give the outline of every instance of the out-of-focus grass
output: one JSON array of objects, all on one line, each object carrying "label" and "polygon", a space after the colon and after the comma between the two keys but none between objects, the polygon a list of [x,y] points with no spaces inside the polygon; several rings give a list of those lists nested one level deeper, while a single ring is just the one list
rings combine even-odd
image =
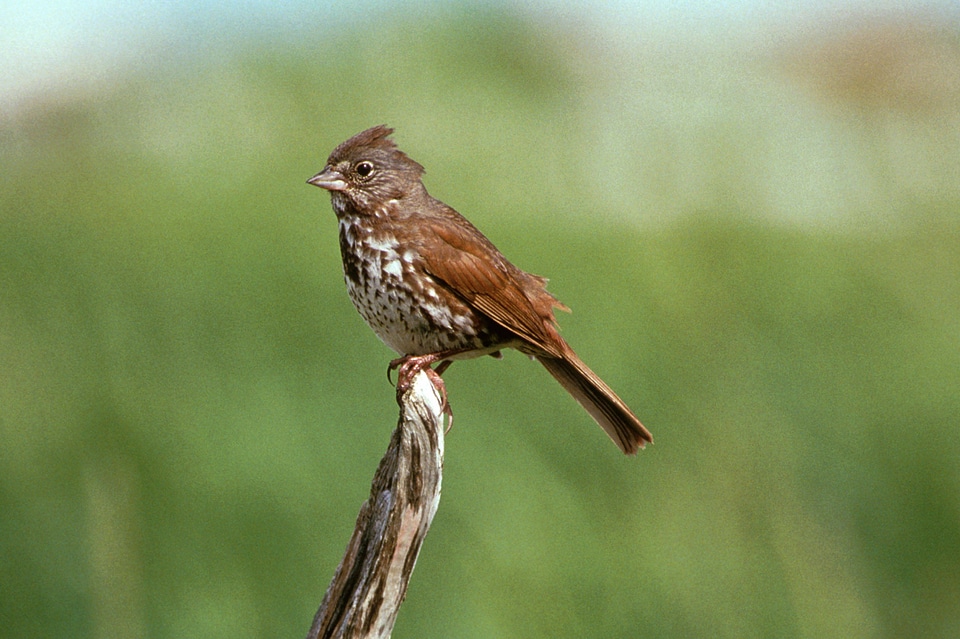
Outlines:
[{"label": "out-of-focus grass", "polygon": [[458,421],[448,440],[444,497],[398,623],[397,637],[954,636],[960,625],[960,185],[960,124],[952,107],[907,111],[814,97],[767,65],[723,52],[660,57],[598,49],[569,32],[492,14],[442,17],[424,26],[403,22],[308,45],[243,49],[231,57],[130,76],[99,95],[54,96],[5,120],[0,134],[0,460],[0,617],[6,636],[298,636],[304,632],[344,546],[395,418],[392,390],[382,376],[390,354],[364,327],[343,292],[333,216],[325,195],[303,184],[338,141],[368,125],[389,122],[403,148],[428,167],[428,188],[473,219],[519,266],[551,276],[551,289],[576,311],[561,318],[566,337],[652,428],[657,442],[637,459],[623,459],[583,412],[534,364],[517,355],[457,364],[446,376]]}]

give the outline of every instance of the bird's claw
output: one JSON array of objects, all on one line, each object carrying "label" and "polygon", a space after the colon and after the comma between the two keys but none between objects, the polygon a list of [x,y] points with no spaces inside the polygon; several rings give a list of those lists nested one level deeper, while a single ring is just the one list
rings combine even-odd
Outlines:
[{"label": "bird's claw", "polygon": [[[445,434],[452,428],[453,420],[453,412],[448,400],[447,391],[441,375],[451,364],[452,360],[443,360],[441,354],[428,354],[416,356],[406,356],[392,360],[389,364],[387,370],[387,376],[392,384],[391,376],[392,370],[398,370],[396,389],[398,404],[402,402],[402,396],[411,388],[414,379],[419,372],[424,372],[440,396],[441,402],[441,412],[449,417]],[[435,369],[430,366],[438,360],[442,359]]]}]

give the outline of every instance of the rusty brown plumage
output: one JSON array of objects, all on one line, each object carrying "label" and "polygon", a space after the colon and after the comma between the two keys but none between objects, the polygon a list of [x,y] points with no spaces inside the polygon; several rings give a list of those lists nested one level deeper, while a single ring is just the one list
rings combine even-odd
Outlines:
[{"label": "rusty brown plumage", "polygon": [[429,195],[421,182],[423,167],[398,149],[389,136],[393,130],[381,125],[361,132],[338,146],[329,157],[326,168],[308,181],[330,191],[333,208],[338,218],[345,280],[352,302],[377,335],[402,357],[403,364],[417,370],[439,361],[441,372],[451,361],[497,353],[504,348],[513,348],[532,356],[584,407],[625,454],[633,454],[653,437],[624,403],[574,352],[558,333],[554,309],[568,309],[546,290],[546,279],[521,270],[508,261],[484,235],[455,210]]}]

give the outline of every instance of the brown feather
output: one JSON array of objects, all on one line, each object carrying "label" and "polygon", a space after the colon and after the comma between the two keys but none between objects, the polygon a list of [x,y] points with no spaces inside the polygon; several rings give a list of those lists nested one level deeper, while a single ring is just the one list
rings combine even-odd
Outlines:
[{"label": "brown feather", "polygon": [[[422,254],[425,270],[448,287],[470,305],[527,342],[519,349],[535,356],[547,370],[590,414],[625,454],[634,454],[648,442],[652,442],[652,436],[614,391],[580,360],[557,332],[553,308],[567,308],[545,290],[546,279],[526,273],[511,265],[482,234],[461,232],[461,225],[433,224],[429,227],[441,242],[430,251]],[[489,268],[492,262],[498,268]]]},{"label": "brown feather", "polygon": [[[564,355],[563,342],[556,330],[552,308],[562,305],[544,289],[544,279],[532,276],[524,283],[525,273],[509,263],[489,241],[479,241],[480,233],[464,233],[456,226],[445,224],[430,224],[430,229],[439,241],[431,245],[431,251],[421,252],[425,270],[448,287],[471,306],[541,351],[556,357]],[[540,292],[533,300],[528,293],[532,282]]]},{"label": "brown feather", "polygon": [[566,353],[561,359],[538,355],[537,359],[547,370],[576,400],[588,412],[625,454],[634,454],[648,442],[652,442],[652,436],[639,420],[619,397],[568,348]]}]

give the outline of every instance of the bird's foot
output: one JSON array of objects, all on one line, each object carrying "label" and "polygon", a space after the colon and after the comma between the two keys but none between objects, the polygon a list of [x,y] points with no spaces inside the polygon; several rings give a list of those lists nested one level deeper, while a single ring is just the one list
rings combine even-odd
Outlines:
[{"label": "bird's foot", "polygon": [[[396,385],[397,401],[401,404],[403,395],[410,389],[417,374],[423,371],[439,394],[441,401],[441,411],[448,416],[448,423],[445,433],[449,431],[453,423],[453,413],[447,398],[447,392],[441,375],[453,362],[443,358],[449,353],[431,353],[417,356],[410,355],[395,359],[389,363],[387,371],[388,381],[393,370],[398,370],[398,376]],[[436,369],[430,367],[439,360]]]},{"label": "bird's foot", "polygon": [[413,379],[421,370],[428,369],[438,360],[438,354],[433,353],[424,355],[409,355],[397,358],[389,362],[387,369],[387,379],[393,384],[391,375],[394,370],[398,370],[398,378],[396,384],[398,393],[402,393],[409,389]]},{"label": "bird's foot", "polygon": [[439,362],[435,369],[431,369],[430,373],[435,373],[437,377],[441,376],[453,362],[449,357],[462,351],[451,350],[435,353],[430,353],[422,355],[407,355],[390,361],[387,368],[387,378],[393,384],[391,375],[394,370],[398,370],[397,392],[407,390],[416,374],[422,370],[429,369],[434,363]]}]

